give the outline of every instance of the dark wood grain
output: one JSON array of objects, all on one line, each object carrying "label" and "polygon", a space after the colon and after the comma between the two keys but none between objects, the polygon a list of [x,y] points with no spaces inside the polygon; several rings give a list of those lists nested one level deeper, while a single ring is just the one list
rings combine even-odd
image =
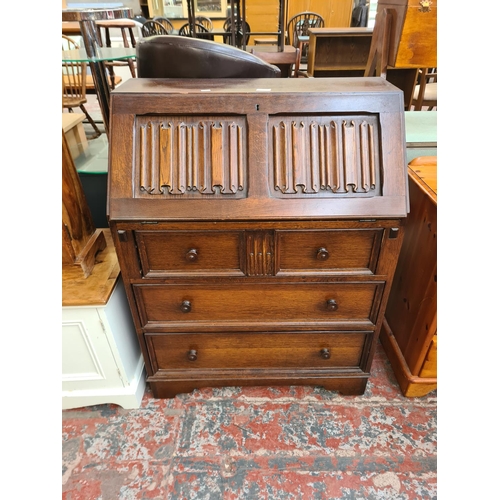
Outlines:
[{"label": "dark wood grain", "polygon": [[108,214],[129,302],[151,386],[156,397],[170,397],[202,386],[315,384],[350,395],[364,392],[401,244],[408,204],[404,141],[404,122],[402,92],[381,78],[323,79],[189,80],[129,80],[112,93]]},{"label": "dark wood grain", "polygon": [[86,200],[82,185],[71,155],[64,132],[62,136],[62,266],[71,268],[83,277],[88,277],[93,269],[97,253],[106,247],[106,240],[102,230],[95,228],[89,207]]}]

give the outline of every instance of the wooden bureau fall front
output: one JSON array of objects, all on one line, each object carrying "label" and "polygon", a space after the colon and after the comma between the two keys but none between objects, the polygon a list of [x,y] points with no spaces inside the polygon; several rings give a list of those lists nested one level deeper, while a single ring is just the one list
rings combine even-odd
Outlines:
[{"label": "wooden bureau fall front", "polygon": [[402,92],[381,78],[324,78],[320,79],[173,80],[130,79],[111,94],[111,109],[108,213],[126,291],[146,365],[149,382],[155,397],[170,397],[202,387],[257,385],[317,385],[346,394],[364,393],[403,236],[403,223],[408,211],[407,176]]}]

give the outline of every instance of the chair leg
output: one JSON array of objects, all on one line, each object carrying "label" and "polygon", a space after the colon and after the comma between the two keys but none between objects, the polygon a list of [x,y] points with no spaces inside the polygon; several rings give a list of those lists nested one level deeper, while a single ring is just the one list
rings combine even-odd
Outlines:
[{"label": "chair leg", "polygon": [[96,124],[87,111],[83,104],[81,104],[80,107],[81,109],[84,113],[87,119],[92,126],[96,133],[92,136],[91,135],[90,139],[94,139],[100,136],[101,134]]}]

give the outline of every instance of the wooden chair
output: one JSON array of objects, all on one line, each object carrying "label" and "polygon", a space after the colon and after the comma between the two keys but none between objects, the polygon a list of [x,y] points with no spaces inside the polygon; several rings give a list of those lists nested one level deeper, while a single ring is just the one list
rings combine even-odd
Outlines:
[{"label": "wooden chair", "polygon": [[[243,44],[243,21],[241,18],[238,20],[234,17],[235,33],[235,46],[240,48]],[[223,42],[226,44],[232,45],[231,17],[227,17],[223,25],[223,30],[228,34],[223,36]],[[251,28],[248,22],[245,21],[245,45],[247,45],[250,39]]]},{"label": "wooden chair", "polygon": [[171,34],[174,30],[174,26],[170,20],[168,18],[160,16],[157,16],[153,18],[153,22],[154,21],[158,22],[164,26],[164,27],[168,32],[168,34]]},{"label": "wooden chair", "polygon": [[[286,43],[295,47],[295,48],[299,48],[299,43],[298,36],[307,36],[309,28],[320,28],[324,27],[324,20],[321,15],[313,12],[306,11],[295,15],[288,21],[286,35]],[[304,44],[302,53],[301,54],[301,62],[307,62],[307,44]]]},{"label": "wooden chair", "polygon": [[[136,41],[133,30],[136,26],[136,22],[128,19],[120,19],[116,20],[103,20],[96,23],[100,33],[101,42],[102,46],[112,47],[110,33],[110,29],[120,29],[124,47],[128,48],[136,46]],[[135,59],[128,59],[125,61],[105,61],[104,64],[108,70],[110,79],[110,86],[111,90],[115,89],[117,83],[119,83],[115,76],[114,67],[119,67],[128,66],[132,77],[136,78],[136,72]],[[104,30],[104,38],[102,32]]]},{"label": "wooden chair", "polygon": [[[68,110],[68,112],[73,112],[73,108],[79,107],[85,115],[86,119],[90,123],[96,133],[90,138],[93,139],[101,135],[101,132],[92,118],[86,109],[84,105],[87,101],[86,94],[87,63],[70,63],[62,62],[62,108]],[[79,48],[77,44],[69,37],[62,35],[62,50],[73,50]]]},{"label": "wooden chair", "polygon": [[195,23],[200,24],[205,27],[208,31],[212,31],[213,29],[213,24],[210,18],[203,16],[197,16],[195,19]]},{"label": "wooden chair", "polygon": [[411,105],[412,105],[414,111],[420,111],[423,107],[427,107],[430,112],[433,108],[437,107],[437,68],[421,68],[418,72],[413,93]]},{"label": "wooden chair", "polygon": [[157,35],[169,35],[169,31],[165,28],[163,24],[157,21],[150,20],[143,24],[141,29],[143,38],[145,38]]},{"label": "wooden chair", "polygon": [[307,36],[309,28],[320,28],[324,27],[324,20],[321,15],[313,12],[305,11],[295,15],[288,21],[286,34],[287,44],[297,47],[298,43],[297,36]]},{"label": "wooden chair", "polygon": [[199,23],[194,23],[195,36],[193,36],[192,28],[189,23],[186,23],[179,28],[179,36],[185,36],[195,38],[199,38],[214,41],[214,35],[209,32],[206,27]]}]

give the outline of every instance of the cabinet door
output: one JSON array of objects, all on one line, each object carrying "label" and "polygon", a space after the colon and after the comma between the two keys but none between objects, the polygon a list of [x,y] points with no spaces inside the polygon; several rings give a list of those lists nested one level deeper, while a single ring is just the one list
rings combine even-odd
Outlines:
[{"label": "cabinet door", "polygon": [[63,391],[103,389],[123,386],[108,339],[108,334],[96,308],[63,308],[62,317],[62,371]]}]

